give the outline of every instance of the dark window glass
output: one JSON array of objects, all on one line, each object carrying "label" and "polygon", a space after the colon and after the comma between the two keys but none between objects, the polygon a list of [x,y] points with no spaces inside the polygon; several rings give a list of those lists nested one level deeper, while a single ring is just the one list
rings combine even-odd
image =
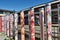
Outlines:
[{"label": "dark window glass", "polygon": [[21,22],[20,17],[20,13],[18,13],[18,22],[19,26],[21,23],[20,20]]},{"label": "dark window glass", "polygon": [[24,19],[25,25],[28,25],[28,16],[25,16]]},{"label": "dark window glass", "polygon": [[44,24],[46,24],[47,20],[46,21],[47,17],[45,12],[44,15]]},{"label": "dark window glass", "polygon": [[0,14],[3,14],[3,11],[0,11]]},{"label": "dark window glass", "polygon": [[35,26],[38,26],[40,24],[39,21],[39,14],[35,14]]},{"label": "dark window glass", "polygon": [[52,11],[52,22],[53,24],[57,24],[58,22],[58,12],[56,11]]},{"label": "dark window glass", "polygon": [[18,24],[20,25],[21,24],[20,20],[20,16],[18,16]]}]

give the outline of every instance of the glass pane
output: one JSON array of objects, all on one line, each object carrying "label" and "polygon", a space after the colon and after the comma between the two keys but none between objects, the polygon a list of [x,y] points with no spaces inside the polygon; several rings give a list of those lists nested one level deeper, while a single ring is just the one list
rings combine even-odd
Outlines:
[{"label": "glass pane", "polygon": [[0,10],[0,14],[3,14],[2,10],[1,12]]},{"label": "glass pane", "polygon": [[25,25],[28,25],[28,16],[25,16],[24,19]]},{"label": "glass pane", "polygon": [[57,24],[58,22],[58,12],[56,11],[52,11],[52,22],[53,24]]},{"label": "glass pane", "polygon": [[40,23],[39,18],[39,12],[35,12],[35,26],[39,26],[40,25],[39,21]]}]

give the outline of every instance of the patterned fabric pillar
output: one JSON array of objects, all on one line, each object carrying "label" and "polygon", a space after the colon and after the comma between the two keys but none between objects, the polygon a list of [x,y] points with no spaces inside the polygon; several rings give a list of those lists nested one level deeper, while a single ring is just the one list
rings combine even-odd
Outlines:
[{"label": "patterned fabric pillar", "polygon": [[25,32],[24,25],[24,12],[22,11],[20,15],[21,19],[21,40],[25,40],[25,33],[24,30]]},{"label": "patterned fabric pillar", "polygon": [[6,18],[7,24],[6,23],[7,28],[7,36],[9,36],[9,15],[5,16],[8,18]]},{"label": "patterned fabric pillar", "polygon": [[18,14],[14,14],[14,19],[15,17],[14,21],[15,20],[14,24],[15,22],[15,40],[18,40],[18,24],[17,26],[18,20]]},{"label": "patterned fabric pillar", "polygon": [[40,35],[40,39],[43,40],[44,40],[44,8],[40,8],[40,16],[39,14],[40,18],[39,17],[40,21],[40,30],[41,28]]},{"label": "patterned fabric pillar", "polygon": [[34,9],[30,9],[32,10],[29,10],[28,15],[29,26],[30,36],[30,40],[35,40],[35,28],[34,23],[35,23],[34,19],[35,21],[34,16]]},{"label": "patterned fabric pillar", "polygon": [[13,14],[10,14],[10,37],[13,38]]},{"label": "patterned fabric pillar", "polygon": [[7,33],[7,21],[6,17],[8,16],[4,16],[4,27],[5,25],[4,30],[5,36]]},{"label": "patterned fabric pillar", "polygon": [[0,32],[2,32],[2,17],[0,17]]},{"label": "patterned fabric pillar", "polygon": [[46,7],[46,8],[45,12],[46,10],[47,21],[46,19],[47,23],[46,25],[48,26],[47,29],[48,33],[47,34],[48,40],[52,40],[52,28],[51,17],[51,4],[49,3]]},{"label": "patterned fabric pillar", "polygon": [[4,33],[5,28],[3,27],[5,27],[4,22],[5,24],[4,20],[5,22],[4,18],[5,18],[3,15],[2,20],[2,32]]}]

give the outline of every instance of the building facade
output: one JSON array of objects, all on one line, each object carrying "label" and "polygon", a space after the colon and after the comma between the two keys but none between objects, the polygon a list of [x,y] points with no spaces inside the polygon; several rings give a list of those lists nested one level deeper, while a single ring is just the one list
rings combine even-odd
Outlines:
[{"label": "building facade", "polygon": [[[52,39],[54,40],[58,40],[59,39],[59,35],[58,37],[59,34],[59,30],[58,21],[58,14],[60,11],[58,7],[60,7],[60,6],[57,5],[60,5],[60,1],[54,1],[52,2],[48,2],[47,4],[50,3],[51,5],[51,12],[52,16],[51,14],[52,22]],[[40,35],[39,37],[40,34],[39,35],[40,32],[39,20],[39,16],[40,10],[38,9],[43,8],[44,8],[44,33],[46,33],[46,11],[45,13],[46,9],[45,11],[46,4],[41,4],[42,5],[38,5],[33,7],[34,9],[35,21],[35,28],[36,32],[35,30],[36,34],[35,36],[38,38],[40,38]],[[24,9],[24,13],[25,17],[24,16],[25,20],[24,18],[25,22],[24,20],[25,24],[25,29],[27,30],[25,30],[27,35],[29,35],[29,34],[28,30],[29,31],[28,27],[29,29],[28,24],[28,14],[29,8],[25,10]],[[19,26],[20,24],[20,17],[19,18]],[[20,16],[20,12],[18,13],[19,15]],[[45,34],[45,36],[46,36],[46,35]],[[46,38],[45,37],[45,39],[46,39]]]},{"label": "building facade", "polygon": [[15,13],[15,11],[10,10],[0,9],[0,16],[5,16],[7,13],[7,15],[13,13]]}]

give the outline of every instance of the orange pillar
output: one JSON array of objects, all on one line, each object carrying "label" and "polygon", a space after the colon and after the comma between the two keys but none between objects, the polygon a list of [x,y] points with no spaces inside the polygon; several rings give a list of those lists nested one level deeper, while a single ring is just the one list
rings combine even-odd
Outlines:
[{"label": "orange pillar", "polygon": [[25,31],[24,26],[24,14],[23,10],[20,14],[21,20],[21,40],[25,40],[25,34],[24,29]]}]

